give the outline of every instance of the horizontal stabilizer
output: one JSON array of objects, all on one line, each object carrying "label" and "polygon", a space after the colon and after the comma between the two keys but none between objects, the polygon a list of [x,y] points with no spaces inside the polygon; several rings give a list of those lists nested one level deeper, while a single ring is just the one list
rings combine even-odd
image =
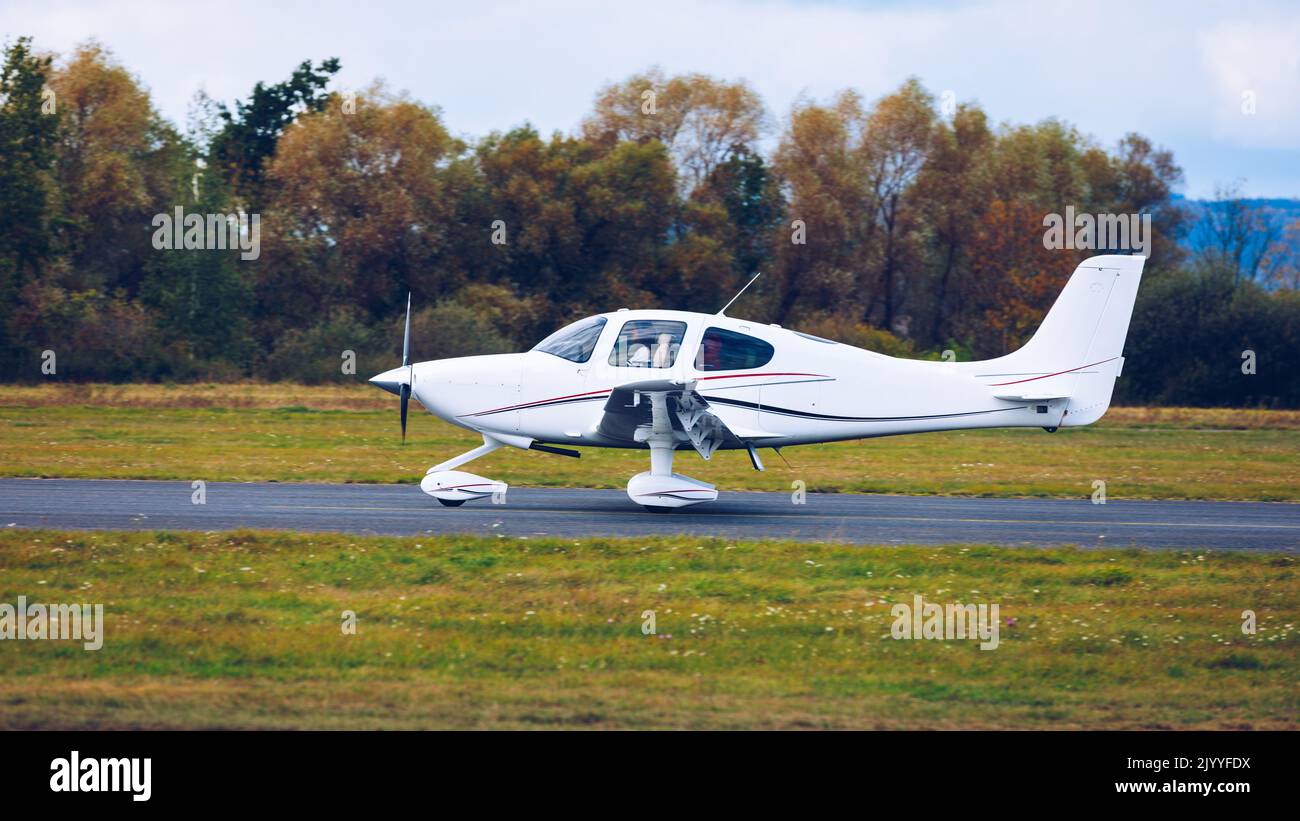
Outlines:
[{"label": "horizontal stabilizer", "polygon": [[996,394],[995,398],[1006,401],[1031,403],[1036,402],[1048,402],[1058,400],[1068,399],[1068,396],[1047,394]]}]

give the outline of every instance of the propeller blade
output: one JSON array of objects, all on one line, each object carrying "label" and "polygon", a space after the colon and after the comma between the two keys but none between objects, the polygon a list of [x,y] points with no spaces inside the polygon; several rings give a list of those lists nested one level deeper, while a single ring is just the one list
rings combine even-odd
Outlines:
[{"label": "propeller blade", "polygon": [[402,384],[400,390],[400,409],[401,423],[402,443],[405,444],[406,439],[406,435],[409,399],[411,394],[411,386],[408,384]]},{"label": "propeller blade", "polygon": [[400,389],[400,407],[402,444],[405,445],[407,424],[409,399],[412,391],[411,383],[413,378],[413,369],[410,364],[411,295],[408,290],[408,300],[403,343],[402,366],[406,368],[405,380]]},{"label": "propeller blade", "polygon": [[408,290],[408,302],[407,306],[405,328],[403,345],[402,366],[410,366],[409,348],[410,348],[411,295]]}]

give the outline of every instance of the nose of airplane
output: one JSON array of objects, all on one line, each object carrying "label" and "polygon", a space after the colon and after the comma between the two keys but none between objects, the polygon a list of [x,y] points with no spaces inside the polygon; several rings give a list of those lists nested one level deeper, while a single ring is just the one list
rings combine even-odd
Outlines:
[{"label": "nose of airplane", "polygon": [[369,383],[400,397],[402,385],[408,377],[408,367],[401,366],[384,372],[369,379]]}]

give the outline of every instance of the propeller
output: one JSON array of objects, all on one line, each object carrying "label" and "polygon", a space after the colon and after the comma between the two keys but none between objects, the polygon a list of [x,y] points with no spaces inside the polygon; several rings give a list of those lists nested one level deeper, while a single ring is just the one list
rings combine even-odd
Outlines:
[{"label": "propeller", "polygon": [[401,365],[370,378],[369,382],[377,387],[400,397],[400,414],[402,438],[402,444],[405,445],[409,404],[413,390],[414,370],[410,357],[411,313],[411,295],[408,291],[408,296]]},{"label": "propeller", "polygon": [[411,384],[413,372],[410,362],[410,350],[411,295],[408,290],[408,298],[403,345],[402,365],[406,370],[405,378],[400,387],[400,415],[402,439],[402,444],[405,445],[406,437],[409,399],[411,394]]}]

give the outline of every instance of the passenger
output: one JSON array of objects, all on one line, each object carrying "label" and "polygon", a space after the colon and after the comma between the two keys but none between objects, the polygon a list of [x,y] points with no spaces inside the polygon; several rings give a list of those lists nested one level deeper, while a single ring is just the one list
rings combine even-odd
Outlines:
[{"label": "passenger", "polygon": [[706,334],[702,342],[696,365],[696,370],[713,370],[720,369],[721,340],[715,336]]},{"label": "passenger", "polygon": [[662,368],[669,367],[674,359],[673,353],[673,334],[669,333],[660,333],[658,336],[658,341],[655,348],[653,360],[653,367],[658,368]]}]

